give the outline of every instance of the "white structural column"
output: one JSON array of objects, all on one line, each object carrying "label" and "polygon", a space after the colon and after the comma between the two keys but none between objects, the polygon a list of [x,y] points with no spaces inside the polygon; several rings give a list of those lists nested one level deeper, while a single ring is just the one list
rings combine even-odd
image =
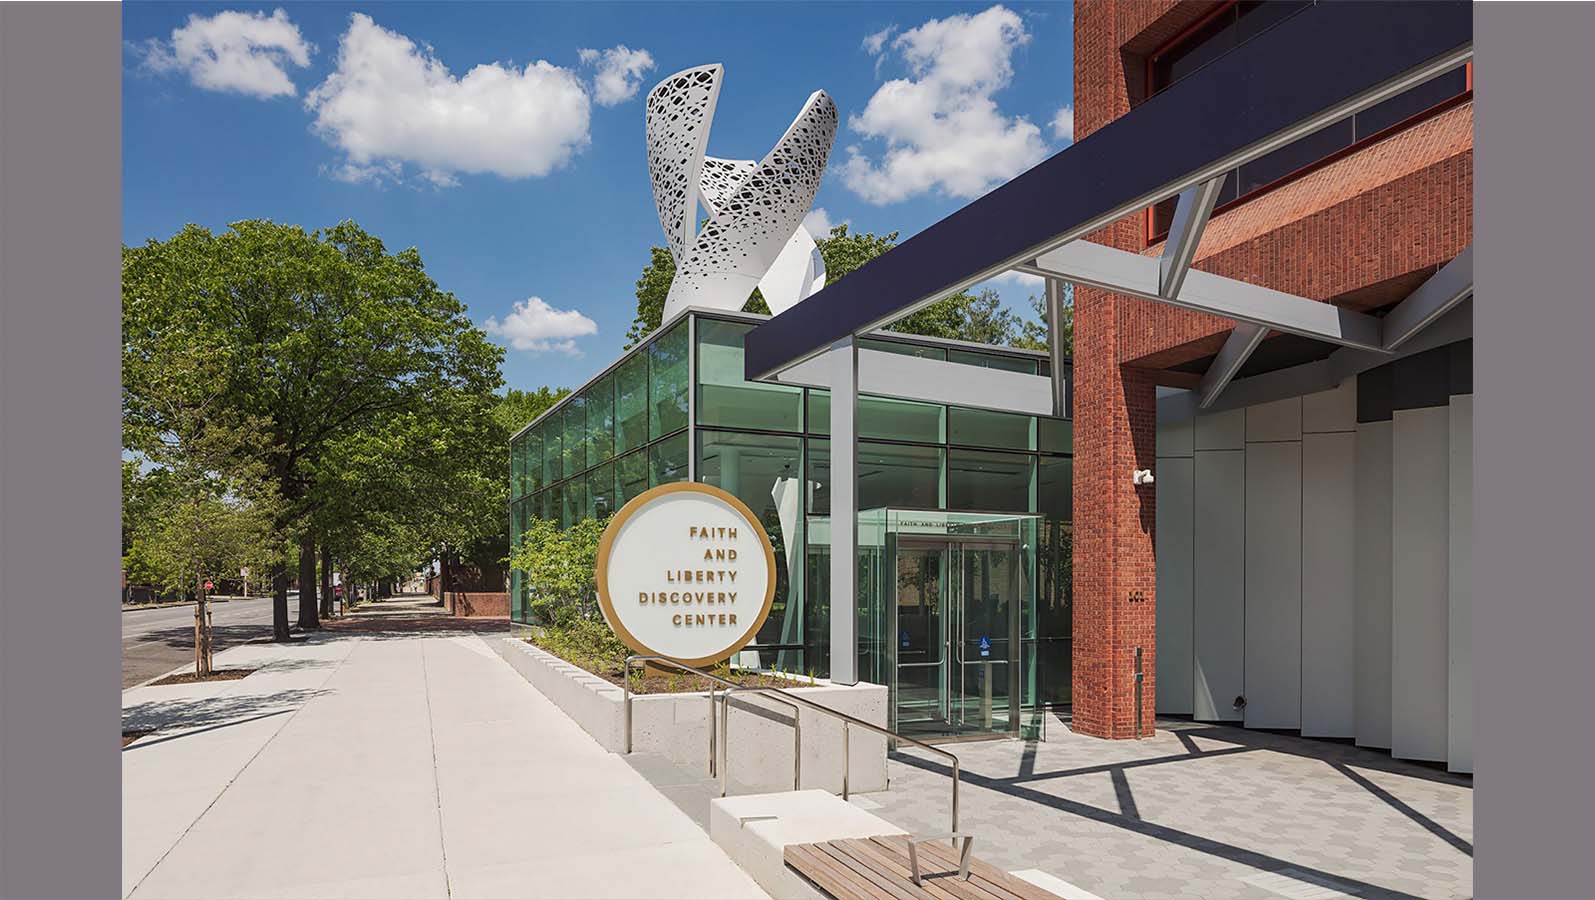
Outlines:
[{"label": "white structural column", "polygon": [[1244,677],[1246,704],[1243,717],[1246,727],[1294,729],[1300,727],[1302,606],[1302,491],[1301,398],[1291,398],[1245,409],[1244,540]]},{"label": "white structural column", "polygon": [[1360,663],[1355,642],[1356,428],[1355,379],[1348,379],[1337,389],[1302,397],[1302,552],[1301,677],[1302,735],[1347,738],[1355,736],[1355,672]]},{"label": "white structural column", "polygon": [[830,568],[830,679],[839,684],[858,683],[857,627],[858,583],[856,460],[858,360],[857,341],[850,337],[834,343],[830,351],[830,443],[831,447]]},{"label": "white structural column", "polygon": [[1235,410],[1196,418],[1194,425],[1193,511],[1196,527],[1193,544],[1193,568],[1194,718],[1201,720],[1240,720],[1242,716],[1233,701],[1245,693],[1245,656],[1244,633],[1245,611],[1245,410]]}]

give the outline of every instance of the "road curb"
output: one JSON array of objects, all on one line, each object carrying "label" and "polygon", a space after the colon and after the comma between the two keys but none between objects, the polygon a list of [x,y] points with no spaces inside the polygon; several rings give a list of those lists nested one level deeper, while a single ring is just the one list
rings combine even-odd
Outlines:
[{"label": "road curb", "polygon": [[[123,613],[146,610],[161,609],[168,609],[194,605],[193,601],[151,604],[123,604],[121,609]],[[214,603],[228,603],[231,598],[222,599],[218,598],[212,598],[207,602]],[[258,599],[256,598],[238,598],[242,599]]]}]

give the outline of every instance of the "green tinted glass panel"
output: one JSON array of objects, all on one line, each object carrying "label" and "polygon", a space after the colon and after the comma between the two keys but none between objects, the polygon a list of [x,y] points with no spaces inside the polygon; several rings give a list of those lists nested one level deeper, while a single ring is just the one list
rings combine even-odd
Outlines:
[{"label": "green tinted glass panel", "polygon": [[565,459],[564,468],[566,476],[574,475],[586,467],[586,407],[585,398],[579,396],[572,399],[564,408],[564,440],[563,447]]},{"label": "green tinted glass panel", "polygon": [[648,441],[648,358],[646,352],[637,352],[618,367],[615,374],[615,453],[623,453],[643,446]]},{"label": "green tinted glass panel", "polygon": [[1018,414],[952,407],[947,410],[949,443],[960,445],[1026,450],[1035,448],[1035,417]]},{"label": "green tinted glass panel", "polygon": [[760,644],[798,644],[802,643],[801,577],[794,578],[789,567],[797,549],[802,546],[801,482],[802,446],[801,438],[772,435],[699,431],[699,481],[723,488],[744,502],[764,527],[774,548],[777,567],[777,587],[771,613],[754,640]]},{"label": "green tinted glass panel", "polygon": [[1041,456],[1038,463],[1037,492],[1037,511],[1048,519],[1058,521],[1072,521],[1072,459],[1068,457],[1057,457]]},{"label": "green tinted glass panel", "polygon": [[650,488],[649,479],[648,455],[646,450],[638,450],[620,457],[616,460],[615,469],[617,500],[617,508]]},{"label": "green tinted glass panel", "polygon": [[936,443],[944,443],[944,406],[910,401],[865,396],[859,398],[857,424],[859,437]]},{"label": "green tinted glass panel", "polygon": [[511,476],[510,489],[511,499],[520,497],[524,492],[525,475],[524,470],[524,443],[521,439],[511,442],[510,450]]},{"label": "green tinted glass panel", "polygon": [[747,382],[744,377],[743,338],[753,325],[699,318],[697,322],[699,394],[697,408],[698,423],[704,425],[780,431],[797,431],[800,427],[802,392],[800,388]]},{"label": "green tinted glass panel", "polygon": [[807,393],[807,432],[811,434],[829,434],[829,394],[827,390],[809,389]]},{"label": "green tinted glass panel", "polygon": [[650,373],[650,437],[657,438],[688,425],[689,355],[688,331],[684,319],[671,326],[671,330],[654,341],[648,350]]},{"label": "green tinted glass panel", "polygon": [[565,484],[558,484],[544,492],[544,504],[542,517],[552,522],[561,523],[563,528],[562,518],[564,511],[564,498]]},{"label": "green tinted glass panel", "polygon": [[1039,449],[1045,452],[1062,453],[1072,453],[1072,421],[1063,419],[1037,418],[1038,427]]},{"label": "green tinted glass panel", "polygon": [[561,527],[566,528],[592,515],[592,511],[585,478],[574,478],[565,483],[563,496],[564,504],[561,516]]},{"label": "green tinted glass panel", "polygon": [[1035,457],[1027,454],[958,450],[950,450],[948,454],[948,509],[1030,512],[1034,475]]},{"label": "green tinted glass panel", "polygon": [[544,464],[543,468],[545,485],[552,485],[564,476],[563,459],[563,412],[548,416],[537,427],[542,439]]},{"label": "green tinted glass panel", "polygon": [[614,376],[605,376],[586,391],[587,423],[587,444],[586,449],[587,465],[592,466],[608,460],[614,456]]},{"label": "green tinted glass panel", "polygon": [[650,486],[687,480],[690,448],[688,443],[687,434],[683,432],[651,445],[648,449],[649,458]]},{"label": "green tinted glass panel", "polygon": [[[863,510],[887,507],[929,509],[943,508],[942,489],[945,451],[938,447],[888,444],[860,441],[857,450],[857,472],[858,509]],[[814,484],[809,500],[809,513],[827,516],[830,512],[830,441],[811,439],[809,443],[808,478]]]},{"label": "green tinted glass panel", "polygon": [[954,349],[949,351],[948,358],[950,362],[1034,375],[1037,371],[1037,360],[1032,358],[1017,357],[1000,354],[966,350]]},{"label": "green tinted glass panel", "polygon": [[877,339],[861,339],[858,343],[860,349],[865,349],[929,359],[946,361],[948,351],[942,348]]},{"label": "green tinted glass panel", "polygon": [[522,439],[525,450],[523,461],[526,479],[525,493],[534,493],[542,489],[545,483],[543,472],[542,447],[542,435],[534,429],[525,434]]},{"label": "green tinted glass panel", "polygon": [[592,515],[599,520],[606,519],[615,512],[618,507],[613,463],[606,463],[591,469],[586,477],[589,502]]}]

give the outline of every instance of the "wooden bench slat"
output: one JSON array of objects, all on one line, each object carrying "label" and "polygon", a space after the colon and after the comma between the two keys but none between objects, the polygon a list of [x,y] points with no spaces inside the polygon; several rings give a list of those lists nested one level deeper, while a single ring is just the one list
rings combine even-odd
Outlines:
[{"label": "wooden bench slat", "polygon": [[[1022,900],[1062,900],[1057,895],[994,866],[972,853],[970,864],[971,875]],[[931,845],[920,844],[922,854],[928,845],[933,854],[949,865],[957,866],[957,852],[943,843],[937,842]]]},{"label": "wooden bench slat", "polygon": [[870,893],[857,881],[857,876],[849,870],[831,864],[828,859],[808,845],[788,845],[783,852],[783,857],[787,863],[825,892],[840,900],[874,900]]},{"label": "wooden bench slat", "polygon": [[823,892],[839,900],[1063,900],[1056,895],[970,855],[970,878],[958,876],[958,850],[935,840],[916,844],[924,883],[914,885],[906,835],[881,835],[873,837],[788,845],[783,850],[784,862]]},{"label": "wooden bench slat", "polygon": [[[947,878],[947,873],[930,870],[923,864],[929,859],[922,859],[921,873],[925,876],[924,888],[942,900],[993,900],[990,896],[977,890],[972,891],[966,882],[956,875],[956,867],[952,867],[952,876]],[[886,863],[902,878],[911,884],[911,863],[907,854],[906,841],[898,840],[894,841],[877,838],[849,842],[850,845],[861,852],[872,854]]]},{"label": "wooden bench slat", "polygon": [[908,880],[898,877],[883,865],[875,864],[855,857],[835,842],[813,845],[829,855],[839,864],[858,871],[896,900],[934,900],[933,895]]}]

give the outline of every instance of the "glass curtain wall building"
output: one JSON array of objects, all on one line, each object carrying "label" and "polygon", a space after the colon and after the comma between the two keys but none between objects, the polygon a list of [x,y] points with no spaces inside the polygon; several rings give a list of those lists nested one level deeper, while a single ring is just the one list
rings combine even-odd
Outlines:
[{"label": "glass curtain wall building", "polygon": [[[713,484],[734,493],[761,518],[777,553],[778,585],[772,613],[741,660],[768,668],[826,677],[828,670],[830,478],[829,391],[749,381],[744,378],[743,338],[764,316],[694,310],[654,334],[512,438],[511,522],[516,542],[534,517],[555,520],[564,528],[588,516],[603,519],[649,487],[684,479]],[[892,541],[915,552],[882,561],[880,547],[860,547],[861,642],[907,647],[885,630],[895,603],[901,621],[925,629],[927,592],[952,598],[1015,568],[1008,591],[1020,591],[1022,676],[1017,680],[1024,704],[1068,703],[1071,668],[1071,422],[1065,420],[861,394],[858,412],[858,507],[861,521],[922,521],[901,511],[1031,514],[1007,519],[1025,546],[1012,562],[981,557],[977,545],[959,543],[954,556],[929,560],[925,537]],[[861,348],[1036,375],[1051,374],[1045,353],[901,335],[877,334],[861,340]],[[1010,635],[985,636],[964,617],[950,613],[933,642],[961,656],[950,635],[959,627],[974,655],[983,636],[1006,655]],[[520,573],[512,574],[512,618],[527,623],[530,605]],[[958,677],[968,691],[968,673],[949,670],[941,685],[945,694]],[[968,530],[966,520],[942,516],[945,533]],[[888,680],[892,674],[879,666],[871,680]]]}]

